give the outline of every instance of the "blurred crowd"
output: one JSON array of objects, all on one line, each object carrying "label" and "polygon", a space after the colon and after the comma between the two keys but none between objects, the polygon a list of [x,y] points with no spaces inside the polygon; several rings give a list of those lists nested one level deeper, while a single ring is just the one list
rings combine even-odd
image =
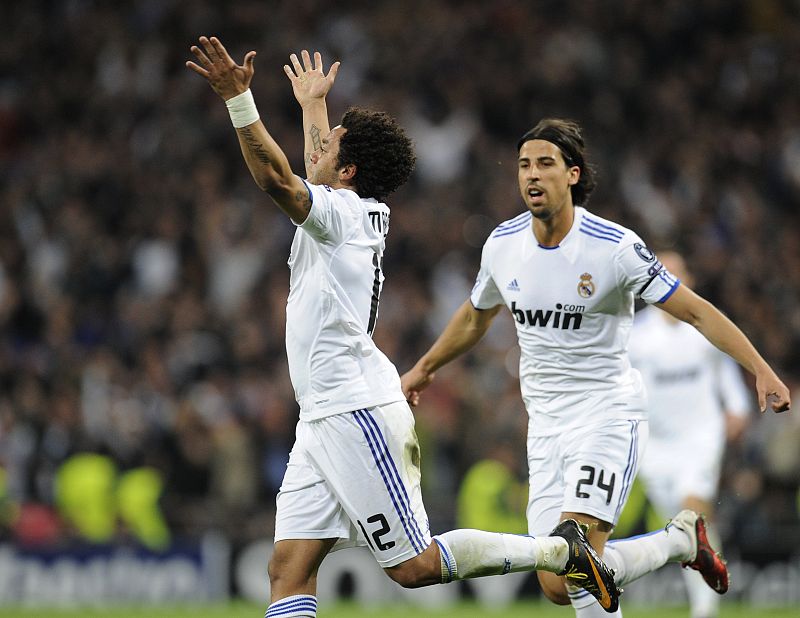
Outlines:
[{"label": "blurred crowd", "polygon": [[[544,116],[567,116],[581,122],[600,180],[589,210],[634,228],[652,247],[683,251],[696,275],[698,291],[732,316],[792,388],[800,382],[800,2],[776,0],[665,0],[655,5],[634,0],[361,1],[151,0],[105,3],[88,0],[35,0],[0,5],[0,189],[0,537],[23,542],[61,543],[81,532],[65,513],[59,481],[65,462],[80,454],[102,455],[111,465],[110,478],[143,468],[159,474],[158,507],[174,539],[218,528],[237,541],[271,536],[275,497],[292,442],[298,411],[288,377],[283,339],[288,275],[286,262],[294,227],[251,182],[224,106],[203,80],[183,66],[198,35],[218,35],[237,61],[251,48],[258,52],[253,90],[262,117],[298,172],[302,170],[301,116],[282,68],[291,52],[320,50],[327,61],[343,61],[329,103],[333,123],[352,104],[388,110],[410,131],[416,143],[419,165],[410,183],[387,201],[393,210],[376,340],[402,373],[412,365],[471,289],[483,241],[494,226],[523,210],[516,184],[516,139]],[[453,498],[468,467],[503,442],[524,476],[526,418],[516,379],[518,354],[511,320],[503,320],[474,352],[441,372],[418,410],[425,496],[434,532],[454,521]],[[754,401],[751,431],[728,452],[719,513],[728,550],[763,561],[799,552],[800,423],[796,413],[759,417]],[[131,534],[121,518],[112,534],[119,539]]]}]

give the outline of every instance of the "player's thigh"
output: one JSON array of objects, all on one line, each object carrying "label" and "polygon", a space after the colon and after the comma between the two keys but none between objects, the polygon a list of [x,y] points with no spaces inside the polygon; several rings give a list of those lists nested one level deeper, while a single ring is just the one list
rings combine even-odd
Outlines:
[{"label": "player's thigh", "polygon": [[309,423],[316,439],[316,446],[308,453],[352,523],[359,542],[367,544],[382,568],[395,566],[424,552],[431,543],[428,520],[422,499],[420,480],[420,456],[413,416],[405,401],[334,416]]},{"label": "player's thigh", "polygon": [[676,458],[680,463],[679,467],[681,471],[680,475],[676,480],[676,490],[682,503],[691,496],[707,502],[713,502],[717,494],[724,450],[724,442],[721,436],[714,436],[707,439],[696,440],[690,440],[688,444],[679,446],[676,450]]},{"label": "player's thigh", "polygon": [[307,453],[316,446],[315,438],[309,431],[306,423],[298,423],[295,443],[291,451],[285,474],[276,501],[277,509],[276,513],[275,538],[276,548],[285,540],[321,540],[347,538],[351,532],[351,524],[338,498],[325,477]]},{"label": "player's thigh", "polygon": [[638,420],[610,420],[600,425],[585,428],[574,434],[560,436],[564,484],[562,511],[587,515],[612,526],[616,524],[634,481],[647,439],[647,422]]},{"label": "player's thigh", "polygon": [[529,534],[533,536],[546,536],[559,523],[563,510],[564,476],[558,439],[552,436],[530,436],[527,441],[529,476],[529,497],[526,509]]},{"label": "player's thigh", "polygon": [[[706,440],[702,435],[696,437],[701,439],[671,440],[650,440],[643,458],[639,477],[644,483],[648,497],[661,517],[671,517],[682,508],[693,508],[686,500],[696,500],[704,504],[713,502],[717,491],[724,445],[718,440]],[[693,502],[694,507],[699,506]]]},{"label": "player's thigh", "polygon": [[527,510],[529,534],[536,536],[546,535],[556,526],[564,512],[581,513],[615,525],[632,485],[647,438],[647,421],[611,419],[602,424],[566,431],[558,436],[529,436],[527,445],[529,470],[529,499]]},{"label": "player's thigh", "polygon": [[682,498],[678,490],[678,484],[683,472],[679,467],[679,461],[670,445],[656,440],[650,439],[641,462],[638,478],[644,488],[648,499],[659,516],[669,518],[679,510]]}]

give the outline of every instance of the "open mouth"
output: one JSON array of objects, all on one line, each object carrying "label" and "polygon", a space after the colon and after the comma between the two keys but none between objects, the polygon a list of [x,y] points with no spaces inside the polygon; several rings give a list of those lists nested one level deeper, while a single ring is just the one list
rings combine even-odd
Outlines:
[{"label": "open mouth", "polygon": [[532,188],[528,190],[528,195],[533,198],[537,198],[543,196],[543,191],[542,191],[538,189]]}]

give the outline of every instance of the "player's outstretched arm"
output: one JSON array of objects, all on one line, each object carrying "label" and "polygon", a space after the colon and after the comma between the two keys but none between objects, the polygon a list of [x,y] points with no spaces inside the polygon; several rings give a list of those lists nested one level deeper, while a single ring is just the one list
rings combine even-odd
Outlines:
[{"label": "player's outstretched arm", "polygon": [[237,65],[217,38],[200,36],[200,46],[190,47],[198,62],[187,61],[186,66],[206,79],[217,94],[226,102],[239,139],[243,157],[257,185],[268,194],[283,211],[296,222],[302,223],[310,212],[311,202],[307,187],[291,170],[287,157],[260,120],[249,89],[254,72],[253,62],[257,52],[251,51],[245,55],[242,65]]},{"label": "player's outstretched arm", "polygon": [[328,135],[330,130],[326,101],[326,96],[332,87],[339,69],[340,63],[335,61],[331,66],[328,73],[324,74],[322,57],[320,52],[314,52],[314,61],[312,66],[310,53],[306,50],[301,51],[302,64],[296,54],[291,54],[290,59],[292,66],[284,65],[284,70],[291,82],[294,95],[301,107],[303,114],[304,154],[306,177],[310,177],[313,165],[312,154],[322,148],[322,139]]},{"label": "player's outstretched arm", "polygon": [[742,375],[741,367],[727,355],[721,355],[715,366],[714,377],[718,394],[723,406],[725,421],[726,440],[731,443],[736,443],[741,441],[749,424],[752,405],[748,387]]},{"label": "player's outstretched arm", "polygon": [[427,352],[422,356],[415,366],[401,377],[402,389],[409,403],[415,407],[419,402],[419,395],[432,381],[438,369],[470,349],[484,336],[502,305],[486,310],[476,310],[468,299],[456,311],[440,336]]},{"label": "player's outstretched arm", "polygon": [[694,326],[715,346],[732,357],[755,376],[757,393],[760,410],[764,412],[767,406],[767,400],[771,398],[771,408],[777,413],[789,410],[791,403],[789,390],[738,327],[713,305],[682,284],[660,307],[675,317]]}]

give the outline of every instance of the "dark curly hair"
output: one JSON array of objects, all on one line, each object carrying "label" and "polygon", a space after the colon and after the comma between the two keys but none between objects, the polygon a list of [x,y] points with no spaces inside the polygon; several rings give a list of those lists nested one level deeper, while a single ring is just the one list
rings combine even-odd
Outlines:
[{"label": "dark curly hair", "polygon": [[354,107],[347,110],[343,116],[340,124],[347,130],[340,139],[337,168],[352,164],[356,166],[354,181],[356,191],[360,197],[382,200],[406,182],[414,168],[416,158],[412,142],[394,119],[384,112],[378,112]]},{"label": "dark curly hair", "polygon": [[580,126],[574,121],[562,119],[547,118],[540,121],[535,127],[524,134],[517,143],[518,151],[526,141],[538,139],[548,141],[556,145],[559,149],[565,162],[568,167],[576,166],[580,168],[580,177],[577,183],[571,187],[572,200],[574,205],[583,205],[595,187],[595,172],[594,167],[585,161],[586,149]]}]

